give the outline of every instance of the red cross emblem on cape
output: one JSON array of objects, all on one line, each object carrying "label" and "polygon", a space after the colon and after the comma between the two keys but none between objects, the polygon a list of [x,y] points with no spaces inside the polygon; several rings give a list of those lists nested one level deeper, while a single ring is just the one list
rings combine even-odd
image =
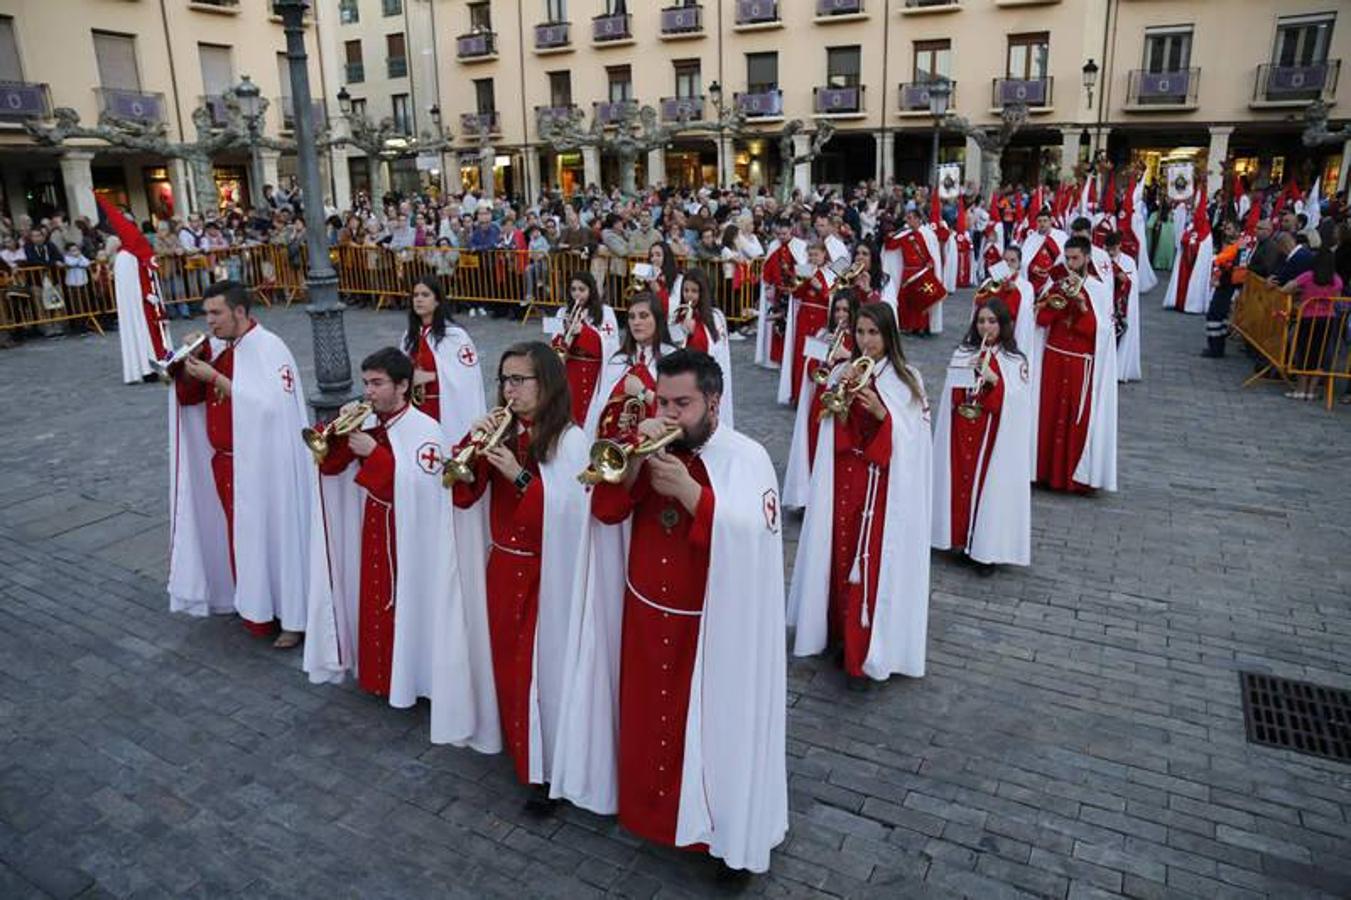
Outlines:
[{"label": "red cross emblem on cape", "polygon": [[289,365],[284,365],[279,368],[279,377],[283,388],[286,393],[290,394],[294,392],[295,378],[293,371]]},{"label": "red cross emblem on cape", "polygon": [[439,474],[442,468],[442,455],[440,447],[434,442],[428,441],[419,446],[416,456],[418,467],[428,474]]},{"label": "red cross emblem on cape", "polygon": [[772,533],[777,533],[779,528],[779,502],[776,490],[771,489],[764,492],[762,496],[762,507],[767,529]]},{"label": "red cross emblem on cape", "polygon": [[466,367],[474,367],[477,363],[477,355],[474,349],[471,345],[465,345],[459,351],[457,355],[458,360]]},{"label": "red cross emblem on cape", "polygon": [[608,337],[613,334],[614,328],[612,324],[608,322],[603,324],[601,329],[604,334]]}]

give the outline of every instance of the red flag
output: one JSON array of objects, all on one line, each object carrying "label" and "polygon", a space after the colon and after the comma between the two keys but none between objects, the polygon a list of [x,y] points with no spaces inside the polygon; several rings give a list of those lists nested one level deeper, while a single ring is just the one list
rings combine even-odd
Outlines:
[{"label": "red flag", "polygon": [[1255,237],[1257,226],[1261,218],[1261,211],[1264,199],[1260,196],[1255,196],[1252,200],[1244,226],[1243,231],[1244,235],[1250,237]]},{"label": "red flag", "polygon": [[1208,239],[1211,235],[1211,229],[1208,212],[1207,176],[1203,174],[1199,183],[1196,196],[1197,202],[1194,209],[1193,228],[1200,239]]},{"label": "red flag", "polygon": [[1109,176],[1104,195],[1102,199],[1101,208],[1104,213],[1111,214],[1115,214],[1117,210],[1115,179],[1115,172],[1113,171]]},{"label": "red flag", "polygon": [[941,213],[941,205],[937,188],[930,192],[931,203],[930,201],[930,224],[936,226],[940,225],[942,220]]},{"label": "red flag", "polygon": [[964,196],[959,195],[958,200],[958,207],[956,223],[956,229],[958,233],[967,233],[967,222],[966,209]]},{"label": "red flag", "polygon": [[1042,193],[1043,189],[1040,186],[1033,192],[1027,213],[1026,218],[1029,222],[1034,222],[1040,212],[1042,204]]},{"label": "red flag", "polygon": [[1133,217],[1134,211],[1134,197],[1136,180],[1133,175],[1130,180],[1126,191],[1123,197],[1122,208],[1122,212],[1128,220]]}]

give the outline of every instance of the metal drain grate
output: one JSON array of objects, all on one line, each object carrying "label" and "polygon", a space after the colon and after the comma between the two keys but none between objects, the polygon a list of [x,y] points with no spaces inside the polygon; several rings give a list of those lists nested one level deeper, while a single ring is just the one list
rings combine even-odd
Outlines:
[{"label": "metal drain grate", "polygon": [[1239,672],[1247,736],[1249,742],[1294,751],[1340,762],[1351,762],[1351,692],[1310,683],[1253,672]]}]

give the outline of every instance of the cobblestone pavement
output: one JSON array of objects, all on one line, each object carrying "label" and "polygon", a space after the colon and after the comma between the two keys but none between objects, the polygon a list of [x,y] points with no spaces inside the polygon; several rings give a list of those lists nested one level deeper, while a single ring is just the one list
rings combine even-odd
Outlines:
[{"label": "cobblestone pavement", "polygon": [[[1351,688],[1346,457],[1349,415],[1283,399],[1271,384],[1241,390],[1247,359],[1198,360],[1203,323],[1159,310],[1146,302],[1145,382],[1122,389],[1120,493],[1088,499],[1034,494],[1034,565],[983,579],[946,558],[935,558],[928,677],[896,680],[864,696],[845,692],[840,674],[820,659],[790,663],[791,833],[747,893],[774,896],[1290,897],[1351,895],[1351,766],[1246,744],[1237,670],[1255,669]],[[350,689],[308,686],[297,659],[249,639],[235,621],[171,617],[165,598],[166,446],[163,387],[119,385],[115,336],[26,342],[0,358],[0,896],[494,897],[689,896],[720,891],[702,859],[643,845],[608,820],[569,809],[544,822],[523,816],[507,759],[429,746],[425,707],[398,712]],[[771,405],[773,375],[753,368],[748,341],[734,348],[738,423],[784,462],[791,415]],[[357,310],[346,319],[355,357],[397,338],[402,317]],[[296,309],[261,314],[306,361],[311,356],[306,315]],[[907,346],[934,387],[957,335],[951,333]],[[528,329],[487,319],[466,320],[487,359]],[[952,322],[968,300],[949,299]]]}]

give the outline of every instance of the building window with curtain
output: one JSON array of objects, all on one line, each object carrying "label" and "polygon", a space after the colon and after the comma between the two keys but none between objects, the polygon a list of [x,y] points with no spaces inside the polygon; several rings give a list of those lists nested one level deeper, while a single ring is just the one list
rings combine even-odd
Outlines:
[{"label": "building window with curtain", "polygon": [[396,94],[391,96],[391,103],[394,125],[397,131],[402,134],[412,134],[412,125],[411,108],[408,94]]},{"label": "building window with curtain", "polygon": [[950,78],[951,48],[951,40],[914,41],[913,80],[918,83]]},{"label": "building window with curtain", "polygon": [[859,46],[847,46],[827,48],[827,85],[832,88],[857,88],[861,82],[861,51]]},{"label": "building window with curtain", "polygon": [[1049,33],[1038,33],[1009,35],[1008,40],[1006,74],[1009,79],[1038,80],[1046,78],[1049,53]]},{"label": "building window with curtain", "polygon": [[345,67],[344,78],[346,83],[359,83],[364,82],[364,66],[362,52],[362,44],[360,39],[347,40],[344,44]]}]

